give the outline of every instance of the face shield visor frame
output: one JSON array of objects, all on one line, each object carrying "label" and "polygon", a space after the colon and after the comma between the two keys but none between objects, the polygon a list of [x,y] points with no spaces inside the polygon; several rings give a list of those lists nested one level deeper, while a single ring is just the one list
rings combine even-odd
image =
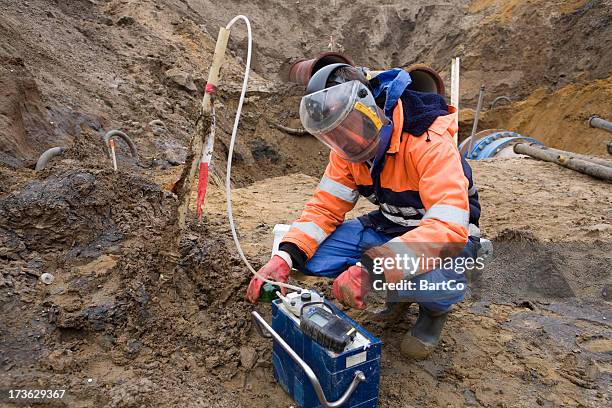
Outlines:
[{"label": "face shield visor frame", "polygon": [[388,122],[381,110],[377,107],[374,97],[366,86],[360,82],[355,80],[321,90],[303,97],[300,106],[300,118],[305,129],[343,158],[352,162],[363,162],[374,157],[378,146],[380,129]]}]

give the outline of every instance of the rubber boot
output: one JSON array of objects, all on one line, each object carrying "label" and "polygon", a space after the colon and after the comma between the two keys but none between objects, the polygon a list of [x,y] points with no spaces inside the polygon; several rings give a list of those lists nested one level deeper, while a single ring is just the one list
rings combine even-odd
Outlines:
[{"label": "rubber boot", "polygon": [[385,309],[373,312],[368,313],[368,318],[374,322],[384,324],[390,323],[394,323],[398,322],[407,314],[412,302],[395,302],[391,303],[385,303]]},{"label": "rubber boot", "polygon": [[401,353],[406,357],[414,359],[421,359],[426,357],[435,349],[439,342],[442,330],[450,311],[439,312],[431,311],[419,305],[419,314],[416,322],[412,329],[405,335],[401,345]]}]

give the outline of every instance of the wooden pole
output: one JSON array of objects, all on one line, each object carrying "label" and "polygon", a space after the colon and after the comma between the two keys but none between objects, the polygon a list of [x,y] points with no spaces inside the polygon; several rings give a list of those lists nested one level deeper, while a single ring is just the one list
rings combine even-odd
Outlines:
[{"label": "wooden pole", "polygon": [[177,221],[179,232],[177,239],[180,240],[180,233],[184,230],[186,222],[186,216],[190,200],[191,190],[200,159],[201,159],[205,136],[210,128],[211,122],[211,103],[219,78],[220,69],[222,65],[230,33],[228,29],[221,27],[218,36],[212,63],[208,78],[205,92],[201,106],[201,117],[199,121],[194,135],[190,143],[190,148],[187,156],[186,163],[181,176],[175,187],[175,191],[179,200],[179,205],[177,211]]},{"label": "wooden pole", "polygon": [[612,168],[594,163],[589,161],[562,155],[523,143],[514,145],[514,152],[518,154],[524,154],[537,159],[558,164],[559,165],[581,173],[583,173],[606,181],[612,184]]}]

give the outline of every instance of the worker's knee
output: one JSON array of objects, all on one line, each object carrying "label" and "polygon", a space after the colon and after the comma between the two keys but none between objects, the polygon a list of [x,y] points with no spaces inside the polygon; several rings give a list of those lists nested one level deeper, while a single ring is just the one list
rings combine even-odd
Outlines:
[{"label": "worker's knee", "polygon": [[368,248],[372,246],[381,245],[391,239],[391,237],[371,231],[371,229],[365,228],[360,221],[355,219],[347,221],[337,227],[335,231],[325,240],[321,244],[311,259],[306,263],[305,268],[302,272],[309,275],[328,277],[335,277],[351,266],[356,264],[360,259],[365,248]]}]

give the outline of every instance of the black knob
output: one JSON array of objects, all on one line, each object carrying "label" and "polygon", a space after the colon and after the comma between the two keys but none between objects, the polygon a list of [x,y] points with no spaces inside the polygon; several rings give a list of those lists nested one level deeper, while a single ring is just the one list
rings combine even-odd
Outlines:
[{"label": "black knob", "polygon": [[301,294],[301,299],[304,303],[305,302],[311,301],[312,297],[310,293],[309,292],[305,292]]}]

